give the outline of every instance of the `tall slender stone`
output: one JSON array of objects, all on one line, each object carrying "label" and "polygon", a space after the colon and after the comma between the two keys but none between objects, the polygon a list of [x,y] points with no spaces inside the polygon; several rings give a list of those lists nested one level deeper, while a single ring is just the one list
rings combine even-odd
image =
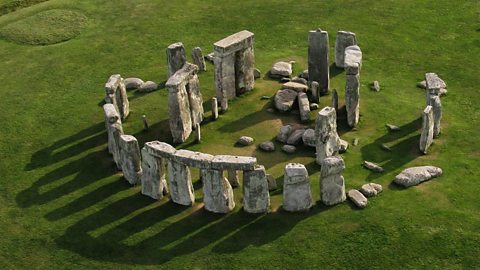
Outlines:
[{"label": "tall slender stone", "polygon": [[345,69],[347,75],[354,75],[359,74],[361,69],[362,63],[363,54],[359,46],[355,45],[353,45],[346,48],[345,51],[344,61]]},{"label": "tall slender stone", "polygon": [[129,103],[127,94],[126,89],[123,78],[119,74],[111,75],[105,85],[105,89],[106,93],[105,102],[113,104],[118,112],[122,120],[126,119],[129,114]]},{"label": "tall slender stone", "polygon": [[431,105],[430,101],[432,97],[437,96],[441,96],[442,92],[446,91],[445,88],[447,87],[445,82],[435,73],[426,73],[425,76],[426,96],[426,105]]},{"label": "tall slender stone", "polygon": [[233,210],[235,206],[233,190],[228,180],[223,177],[223,170],[205,169],[201,171],[203,184],[204,198],[204,205],[206,210],[211,212],[218,213],[227,213]]},{"label": "tall slender stone", "polygon": [[120,136],[124,134],[122,124],[119,122],[115,122],[117,123],[110,124],[108,130],[109,128],[109,132],[111,132],[112,142],[113,151],[112,153],[114,162],[116,163],[117,169],[121,170],[122,169],[121,162],[120,141]]},{"label": "tall slender stone", "polygon": [[312,83],[311,81],[311,86],[312,102],[315,103],[319,104],[320,100],[320,94],[319,85],[317,81],[313,81]]},{"label": "tall slender stone", "polygon": [[184,66],[186,62],[186,57],[185,50],[184,46],[182,42],[178,42],[172,44],[168,46],[166,51],[167,57],[167,61],[168,77],[167,79],[171,77],[173,74]]},{"label": "tall slender stone", "polygon": [[322,204],[323,203],[326,205],[332,205],[340,203],[346,200],[345,187],[344,179],[342,173],[345,168],[345,164],[341,156],[326,157],[321,163],[320,190]]},{"label": "tall slender stone", "polygon": [[232,169],[228,169],[230,170],[227,170],[227,178],[229,182],[233,189],[240,186],[240,181],[239,183],[238,175],[237,171]]},{"label": "tall slender stone", "polygon": [[422,114],[422,121],[423,119],[422,129],[419,148],[422,153],[427,154],[427,151],[433,141],[434,131],[434,123],[432,106],[428,105],[425,109]]},{"label": "tall slender stone", "polygon": [[346,79],[345,96],[345,104],[347,115],[347,122],[350,127],[356,127],[359,121],[360,101],[359,103],[360,95],[360,84],[359,80],[360,74],[354,75],[347,75]]},{"label": "tall slender stone", "polygon": [[195,141],[198,143],[202,142],[201,141],[201,128],[199,123],[197,123],[195,129]]},{"label": "tall slender stone", "polygon": [[336,89],[333,89],[332,94],[332,106],[338,113],[338,94]]},{"label": "tall slender stone", "polygon": [[307,95],[305,92],[299,92],[298,95],[298,101],[300,116],[302,122],[306,122],[310,120],[310,106]]},{"label": "tall slender stone", "polygon": [[329,53],[328,32],[319,29],[315,30],[309,31],[308,38],[308,68],[309,80],[310,82],[317,81],[319,85],[320,92],[322,95],[327,93],[329,88]]},{"label": "tall slender stone", "polygon": [[218,103],[217,98],[213,97],[211,100],[212,117],[213,120],[217,120],[218,118]]},{"label": "tall slender stone", "polygon": [[296,163],[288,163],[285,168],[283,190],[283,209],[290,212],[305,211],[309,210],[313,204],[313,199],[312,197],[308,172],[304,165]]},{"label": "tall slender stone", "polygon": [[338,31],[337,33],[335,47],[335,61],[336,67],[340,68],[344,68],[345,66],[345,49],[350,46],[355,45],[357,44],[356,37],[355,33],[351,32],[343,31]]},{"label": "tall slender stone", "polygon": [[319,112],[318,112],[315,125],[316,149],[316,160],[317,164],[321,165],[322,161],[326,158],[337,154],[340,148],[340,139],[337,132],[336,116],[336,112],[334,108],[330,107],[325,107]]},{"label": "tall slender stone", "polygon": [[441,131],[441,126],[442,110],[442,106],[441,101],[439,96],[431,96],[430,99],[431,99],[430,103],[432,107],[434,124],[434,129],[433,134],[434,138],[438,137]]},{"label": "tall slender stone", "polygon": [[189,168],[185,165],[181,163],[172,160],[168,160],[168,175],[169,183],[171,198],[174,203],[182,205],[189,206],[193,204],[195,200],[194,190],[193,185],[191,179],[191,174]]},{"label": "tall slender stone", "polygon": [[188,80],[188,83],[186,88],[189,99],[190,110],[191,114],[192,122],[192,126],[194,129],[196,125],[201,123],[203,120],[204,109],[203,106],[203,98],[200,89],[198,75],[193,73]]},{"label": "tall slender stone", "polygon": [[196,47],[192,49],[192,58],[193,64],[197,65],[199,69],[199,71],[206,71],[205,59],[204,58],[202,51],[200,47]]},{"label": "tall slender stone", "polygon": [[251,213],[263,213],[267,212],[270,205],[269,189],[268,182],[264,166],[257,165],[254,170],[248,171],[244,171],[243,176],[243,207],[246,212]]},{"label": "tall slender stone", "polygon": [[141,162],[141,157],[137,139],[133,136],[129,135],[120,135],[120,148],[121,164],[122,170],[124,177],[130,184],[134,185],[140,182],[140,177],[142,173]]},{"label": "tall slender stone", "polygon": [[113,136],[113,130],[110,128],[112,123],[113,124],[118,123],[121,127],[121,121],[120,116],[118,112],[115,108],[113,104],[109,103],[108,103],[103,106],[105,118],[105,124],[108,136],[108,150],[112,155],[115,150],[115,142]]},{"label": "tall slender stone", "polygon": [[148,146],[144,146],[141,151],[142,157],[142,173],[141,178],[142,186],[141,193],[154,199],[162,199],[168,192],[166,179],[165,177],[166,161],[164,158],[156,157],[150,154],[147,149]]}]

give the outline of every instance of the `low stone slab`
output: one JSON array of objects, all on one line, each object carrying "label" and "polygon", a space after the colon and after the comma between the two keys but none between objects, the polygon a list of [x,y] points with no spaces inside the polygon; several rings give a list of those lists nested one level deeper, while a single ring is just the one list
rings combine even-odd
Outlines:
[{"label": "low stone slab", "polygon": [[292,145],[285,145],[283,146],[282,147],[282,151],[283,151],[289,154],[293,154],[296,150],[296,147]]},{"label": "low stone slab", "polygon": [[211,168],[213,169],[222,170],[226,170],[230,169],[235,170],[254,170],[257,160],[255,157],[238,156],[224,155],[216,155],[211,162]]},{"label": "low stone slab", "polygon": [[278,90],[275,96],[274,101],[275,107],[280,111],[286,112],[287,111],[291,110],[297,97],[297,92],[293,90],[289,89],[284,89],[282,90]]},{"label": "low stone slab", "polygon": [[247,146],[252,144],[254,140],[253,138],[246,136],[241,136],[237,142],[239,144],[243,146]]},{"label": "low stone slab", "polygon": [[209,154],[187,150],[181,149],[182,150],[178,150],[172,155],[171,159],[190,167],[194,167],[202,169],[209,169],[211,166],[211,162],[214,158],[214,156]]},{"label": "low stone slab", "polygon": [[171,158],[171,157],[176,151],[176,149],[172,146],[167,143],[162,142],[158,141],[153,141],[145,143],[145,148],[147,152],[151,155],[158,157],[165,158]]},{"label": "low stone slab", "polygon": [[358,190],[353,189],[349,191],[348,191],[347,195],[350,200],[358,207],[360,208],[364,208],[367,206],[368,202],[367,198],[360,192]]},{"label": "low stone slab", "polygon": [[293,127],[290,125],[285,125],[280,128],[280,131],[276,138],[277,141],[284,143],[286,143],[289,137],[293,130]]},{"label": "low stone slab", "polygon": [[125,79],[124,80],[125,88],[128,90],[135,89],[139,88],[145,82],[142,79],[138,78],[127,78]]},{"label": "low stone slab", "polygon": [[310,115],[309,117],[310,111],[310,106],[308,98],[306,93],[304,92],[299,92],[298,97],[298,101],[300,116],[300,118],[302,122],[306,122],[310,120]]},{"label": "low stone slab", "polygon": [[377,173],[381,173],[385,171],[384,170],[382,167],[375,163],[367,161],[364,161],[363,164],[364,167],[372,171]]},{"label": "low stone slab", "polygon": [[368,183],[361,186],[360,192],[365,196],[368,197],[372,197],[377,195],[382,192],[383,188],[380,184],[372,183]]},{"label": "low stone slab", "polygon": [[304,84],[296,82],[291,81],[286,83],[285,82],[282,86],[282,89],[288,89],[293,90],[299,92],[307,92],[308,88],[308,86]]},{"label": "low stone slab", "polygon": [[282,61],[274,64],[270,70],[270,77],[275,78],[287,77],[291,76],[292,72],[292,64],[288,62],[284,62]]},{"label": "low stone slab", "polygon": [[262,142],[259,146],[260,149],[267,152],[271,152],[275,151],[275,147],[274,143],[270,141],[265,141],[267,142]]},{"label": "low stone slab", "polygon": [[414,186],[420,183],[442,175],[443,172],[441,168],[433,166],[421,166],[417,167],[413,167],[406,169],[399,174],[395,177],[394,182],[399,185],[406,187]]},{"label": "low stone slab", "polygon": [[152,81],[148,81],[139,86],[138,89],[138,91],[141,92],[150,92],[154,91],[158,89],[158,84]]}]

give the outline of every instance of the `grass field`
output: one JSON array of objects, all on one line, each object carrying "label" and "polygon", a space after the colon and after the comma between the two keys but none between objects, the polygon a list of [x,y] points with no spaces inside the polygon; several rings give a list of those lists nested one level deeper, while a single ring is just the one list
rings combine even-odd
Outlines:
[{"label": "grass field", "polygon": [[[64,42],[46,46],[23,45],[0,39],[0,124],[0,269],[126,269],[434,269],[480,269],[480,165],[480,107],[478,90],[480,74],[480,5],[478,1],[415,0],[261,1],[205,0],[171,1],[149,0],[87,1],[51,0],[0,15],[0,31],[15,24],[28,35],[37,35],[33,27],[49,31],[47,24],[20,23],[27,18],[48,10],[67,10],[85,15],[85,25],[66,25],[67,30],[83,27],[78,36]],[[340,124],[339,133],[347,142],[359,137],[361,143],[344,154],[346,189],[355,188],[372,181],[382,184],[385,192],[370,201],[367,209],[357,210],[349,202],[328,209],[319,203],[307,214],[292,214],[281,212],[282,190],[271,192],[272,213],[259,216],[245,214],[241,208],[241,189],[235,189],[237,207],[229,215],[215,215],[202,210],[202,193],[197,171],[193,171],[197,202],[192,208],[177,206],[167,200],[155,201],[139,194],[140,187],[130,187],[117,171],[106,149],[106,135],[101,104],[104,94],[103,85],[110,74],[119,73],[124,77],[136,76],[161,83],[166,79],[166,46],[181,40],[189,53],[195,45],[210,53],[213,42],[245,28],[255,33],[256,66],[264,72],[277,60],[295,60],[295,74],[307,68],[307,31],[319,27],[330,32],[331,63],[336,30],[355,31],[364,56],[361,79],[361,120],[358,130],[352,131]],[[202,126],[203,143],[195,144],[190,141],[177,147],[215,154],[255,155],[281,186],[284,166],[289,162],[301,162],[308,167],[315,201],[319,199],[319,166],[315,165],[313,149],[302,148],[294,155],[283,154],[279,144],[275,153],[258,152],[255,146],[240,148],[233,146],[240,135],[251,135],[258,143],[275,137],[281,125],[297,121],[298,116],[266,112],[270,101],[259,100],[262,95],[272,96],[280,86],[278,82],[259,79],[253,92],[230,102],[229,111],[214,122],[206,121]],[[129,92],[131,113],[124,125],[125,132],[136,136],[141,144],[151,140],[171,140],[168,129],[167,96],[165,89],[147,94]],[[414,87],[426,72],[437,72],[448,84],[448,96],[443,98],[443,132],[425,157],[418,152],[422,110],[425,105],[423,90]],[[443,177],[410,189],[400,189],[390,184],[396,174],[408,166],[433,165],[443,168]],[[208,63],[208,71],[199,75],[205,101],[214,95],[213,66]],[[344,73],[332,68],[331,88],[337,88],[343,106]],[[382,174],[373,174],[361,167],[363,159],[380,163],[387,171]],[[153,128],[148,132],[142,131],[141,114],[146,114]],[[394,123],[403,129],[397,133],[387,133],[385,123]],[[373,80],[379,80],[382,88],[378,93],[368,89]],[[391,147],[393,153],[386,153],[379,146],[382,142]],[[328,96],[321,99],[321,107],[331,104]],[[205,102],[206,116],[210,117],[210,105]]]}]

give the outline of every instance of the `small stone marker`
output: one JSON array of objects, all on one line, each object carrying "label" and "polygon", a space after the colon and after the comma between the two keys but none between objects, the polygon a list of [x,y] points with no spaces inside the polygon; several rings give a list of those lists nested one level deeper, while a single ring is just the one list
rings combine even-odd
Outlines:
[{"label": "small stone marker", "polygon": [[389,130],[390,131],[395,131],[393,132],[398,131],[402,130],[397,126],[392,124],[391,124],[386,124],[386,126]]},{"label": "small stone marker", "polygon": [[381,173],[384,172],[384,169],[380,166],[372,162],[366,161],[364,161],[363,164],[364,167],[372,171],[377,173]]},{"label": "small stone marker", "polygon": [[338,113],[338,94],[336,89],[333,89],[332,94],[332,105],[331,105]]},{"label": "small stone marker", "polygon": [[195,129],[195,140],[197,143],[201,143],[201,128],[199,123],[197,123]]},{"label": "small stone marker", "polygon": [[217,98],[213,97],[211,100],[212,115],[212,119],[215,120],[219,119],[218,118],[218,105]]},{"label": "small stone marker", "polygon": [[148,130],[149,128],[148,122],[146,116],[147,115],[142,115],[142,120],[144,128],[144,130]]},{"label": "small stone marker", "polygon": [[380,85],[378,81],[374,81],[372,84],[371,89],[377,92],[381,91],[380,90]]},{"label": "small stone marker", "polygon": [[320,100],[320,96],[319,83],[317,81],[313,81],[311,84],[312,102],[318,104]]}]

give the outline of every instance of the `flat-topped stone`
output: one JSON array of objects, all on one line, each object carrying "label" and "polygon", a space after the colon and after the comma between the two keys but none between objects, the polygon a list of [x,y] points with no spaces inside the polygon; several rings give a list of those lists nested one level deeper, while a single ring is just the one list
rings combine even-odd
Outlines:
[{"label": "flat-topped stone", "polygon": [[217,155],[212,159],[211,164],[211,169],[226,170],[230,169],[235,170],[254,170],[257,162],[257,159],[254,157],[239,156],[223,155]]},{"label": "flat-topped stone", "polygon": [[105,121],[110,124],[115,123],[120,120],[120,116],[116,109],[114,105],[110,103],[108,103],[103,105],[104,112],[105,116]]},{"label": "flat-topped stone", "polygon": [[165,158],[171,158],[171,157],[176,151],[176,149],[172,146],[170,144],[158,141],[153,141],[145,143],[145,148],[147,152],[151,155],[158,157]]},{"label": "flat-topped stone", "polygon": [[177,71],[170,77],[166,83],[166,88],[170,91],[179,91],[177,86],[183,83],[188,80],[189,77],[194,75],[198,73],[198,66],[195,65],[190,63],[186,63],[182,68]]},{"label": "flat-topped stone", "polygon": [[439,90],[447,87],[446,83],[435,73],[426,73],[425,76],[425,83],[426,89],[435,89]]},{"label": "flat-topped stone", "polygon": [[182,149],[181,150],[177,150],[172,156],[171,158],[177,162],[178,162],[190,167],[194,167],[202,169],[209,169],[211,166],[211,162],[214,158],[214,156],[209,154]]},{"label": "flat-topped stone", "polygon": [[353,75],[358,74],[361,68],[362,58],[362,52],[359,46],[355,45],[351,46],[350,46],[345,49],[345,55],[344,60],[345,68],[347,75]]},{"label": "flat-topped stone", "polygon": [[243,30],[214,43],[214,47],[215,53],[219,53],[226,54],[237,51],[241,49],[249,47],[253,45],[254,39],[254,35],[251,31]]},{"label": "flat-topped stone", "polygon": [[296,82],[291,81],[286,83],[285,82],[282,86],[282,89],[289,89],[294,90],[298,92],[307,92],[308,88],[308,86],[304,84]]},{"label": "flat-topped stone", "polygon": [[112,75],[111,75],[105,84],[105,88],[106,94],[114,94],[117,88],[120,86],[121,80],[122,79],[120,74],[114,74]]}]

